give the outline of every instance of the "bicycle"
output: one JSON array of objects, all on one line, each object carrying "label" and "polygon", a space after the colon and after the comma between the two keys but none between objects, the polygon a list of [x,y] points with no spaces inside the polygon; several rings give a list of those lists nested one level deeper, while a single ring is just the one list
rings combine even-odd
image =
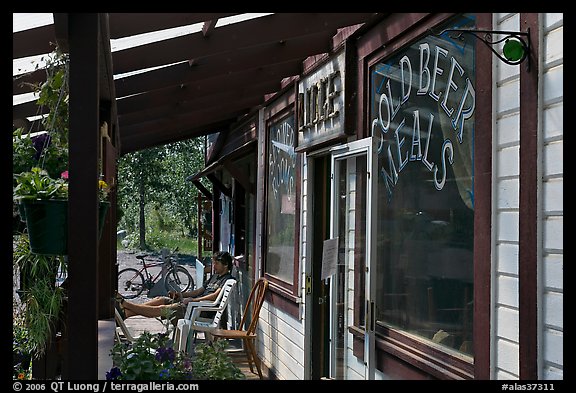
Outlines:
[{"label": "bicycle", "polygon": [[[166,256],[164,261],[148,263],[144,259],[151,254],[140,254],[135,257],[140,260],[143,265],[141,269],[131,268],[125,268],[118,272],[118,293],[126,299],[132,299],[138,296],[146,289],[150,291],[162,276],[162,270],[166,265],[165,281],[164,286],[167,292],[171,290],[178,290],[182,292],[186,291],[190,288],[194,288],[194,281],[190,273],[182,266],[178,264],[174,255],[178,251],[178,247],[172,252]],[[147,270],[154,267],[161,267],[160,271],[154,276]]]}]

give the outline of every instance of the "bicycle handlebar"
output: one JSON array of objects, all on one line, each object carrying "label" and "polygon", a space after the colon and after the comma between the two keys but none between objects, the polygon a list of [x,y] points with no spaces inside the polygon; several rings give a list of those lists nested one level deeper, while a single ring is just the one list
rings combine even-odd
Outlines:
[{"label": "bicycle handlebar", "polygon": [[[176,248],[167,255],[166,254],[167,259],[162,263],[169,263],[174,262],[174,254],[178,253],[179,247],[177,246]],[[135,256],[135,257],[140,260],[143,264],[146,257],[147,258],[153,254],[147,253],[140,253]]]}]

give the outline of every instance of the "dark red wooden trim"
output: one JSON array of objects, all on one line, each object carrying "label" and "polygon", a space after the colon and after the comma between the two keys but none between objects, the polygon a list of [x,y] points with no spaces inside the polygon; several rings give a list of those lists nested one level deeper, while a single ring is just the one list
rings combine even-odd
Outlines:
[{"label": "dark red wooden trim", "polygon": [[538,260],[537,255],[538,246],[537,221],[538,217],[537,202],[538,178],[538,108],[538,66],[539,44],[538,13],[520,13],[520,31],[530,31],[531,48],[530,55],[530,70],[525,63],[520,65],[520,149],[519,222],[519,370],[521,380],[538,380],[538,346],[537,273]]},{"label": "dark red wooden trim", "polygon": [[[263,274],[270,282],[270,292],[275,293],[276,298],[283,298],[284,301],[276,300],[281,309],[298,318],[299,313],[298,308],[299,269],[299,243],[300,231],[299,231],[300,219],[298,213],[295,219],[295,229],[293,283],[290,284],[266,273]],[[264,156],[267,157],[268,153],[269,135],[269,125],[289,116],[294,116],[294,126],[297,126],[295,98],[295,83],[286,90],[285,94],[274,98],[266,109],[264,116],[265,122],[265,131],[266,139]],[[296,212],[300,211],[300,196],[301,190],[299,185],[301,180],[300,173],[301,157],[297,154],[296,165]],[[267,209],[264,210],[262,249],[266,251],[268,242],[267,235],[267,228],[268,216]],[[268,196],[268,164],[265,164],[264,189],[264,201],[266,201]],[[263,272],[265,271],[266,259],[265,251],[262,255]]]},{"label": "dark red wooden trim", "polygon": [[426,34],[427,29],[441,23],[456,14],[451,13],[394,13],[383,19],[375,28],[361,36],[358,41],[358,57],[361,62],[366,57],[379,56],[378,50],[383,48],[384,44],[391,51],[395,51],[400,47],[405,45],[416,37],[421,35]]},{"label": "dark red wooden trim", "polygon": [[267,294],[266,299],[271,305],[287,313],[297,319],[301,318],[299,309],[298,298],[291,294],[283,290],[279,287],[272,284],[268,286],[269,290]]},{"label": "dark red wooden trim", "polygon": [[192,182],[201,193],[207,198],[211,200],[213,199],[212,194],[199,180],[192,180]]},{"label": "dark red wooden trim", "polygon": [[221,217],[220,213],[221,209],[221,205],[220,192],[215,186],[213,190],[212,205],[212,226],[211,230],[212,236],[212,252],[220,251],[219,248],[220,239]]},{"label": "dark red wooden trim", "polygon": [[[487,47],[476,41],[476,101],[474,151],[474,312],[473,341],[475,364],[474,375],[476,379],[490,379],[490,331],[491,267],[491,232],[492,180],[492,71],[493,55]],[[492,30],[492,17],[491,13],[477,14],[477,29]]]},{"label": "dark red wooden trim", "polygon": [[206,175],[206,176],[214,186],[217,189],[223,194],[229,198],[233,197],[232,196],[232,191],[231,187],[228,187],[220,181],[220,180],[214,173],[210,173]]},{"label": "dark red wooden trim", "polygon": [[358,91],[360,87],[357,70],[358,66],[357,55],[357,51],[354,42],[346,41],[344,48],[345,63],[344,98],[344,114],[345,116],[343,126],[344,127],[343,132],[349,135],[355,135],[358,115],[363,112],[357,112],[358,106],[357,108]]},{"label": "dark red wooden trim", "polygon": [[418,37],[427,34],[427,30],[447,20],[456,14],[448,13],[431,14],[425,13],[412,13],[408,14],[393,14],[376,26],[378,30],[366,33],[358,42],[359,76],[360,86],[359,112],[364,114],[363,118],[359,117],[357,134],[363,138],[371,135],[371,127],[369,118],[370,98],[369,90],[370,68],[385,57],[389,56]]},{"label": "dark red wooden trim", "polygon": [[[387,332],[383,335],[376,336],[376,368],[395,378],[418,379],[432,379],[469,380],[473,378],[473,367],[472,359],[468,360],[450,355],[450,354],[430,345],[427,341],[390,329],[379,327]],[[356,327],[350,327],[347,331],[353,335],[353,354],[361,360],[364,355],[364,331]]]},{"label": "dark red wooden trim", "polygon": [[[292,292],[293,297],[299,296],[298,295],[300,285],[299,284],[300,260],[299,256],[300,248],[300,228],[301,220],[300,222],[301,202],[301,170],[302,154],[296,154],[295,173],[295,185],[296,183],[295,196],[295,229],[294,238],[295,242],[294,249],[293,281]],[[294,127],[296,127],[297,121],[295,117]],[[295,145],[297,145],[297,136],[295,139]]]},{"label": "dark red wooden trim", "polygon": [[[355,122],[356,133],[359,140],[370,136],[370,128],[363,125],[367,122],[369,106],[369,73],[367,63],[363,58],[361,59],[356,55],[356,60],[358,63],[356,67],[356,78],[357,88],[356,86],[357,96],[355,102],[355,112],[356,116],[354,120]],[[360,51],[361,44],[357,42],[356,51]]]}]

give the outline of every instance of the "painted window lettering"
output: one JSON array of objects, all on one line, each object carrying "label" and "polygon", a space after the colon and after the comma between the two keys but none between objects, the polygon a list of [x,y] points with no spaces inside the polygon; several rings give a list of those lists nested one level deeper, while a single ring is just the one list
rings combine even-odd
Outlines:
[{"label": "painted window lettering", "polygon": [[[463,63],[461,49],[438,40],[431,39],[413,46],[397,61],[393,58],[374,67],[372,74],[374,90],[371,127],[373,135],[379,137],[378,155],[382,155],[380,172],[390,199],[400,174],[408,163],[420,161],[432,175],[435,188],[441,191],[446,181],[447,171],[446,165],[453,165],[454,155],[453,139],[462,145],[465,130],[473,128],[472,120],[475,109],[475,89]],[[432,149],[431,141],[434,137],[443,139],[441,143],[436,143]],[[452,132],[448,134],[446,125],[450,126]]]}]

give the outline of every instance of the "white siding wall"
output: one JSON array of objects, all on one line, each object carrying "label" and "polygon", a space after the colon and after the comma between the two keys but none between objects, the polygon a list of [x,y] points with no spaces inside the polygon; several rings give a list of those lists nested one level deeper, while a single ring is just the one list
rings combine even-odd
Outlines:
[{"label": "white siding wall", "polygon": [[[540,172],[538,188],[539,224],[538,296],[539,328],[539,379],[563,379],[563,14],[542,14],[540,52],[539,150],[538,156]],[[494,64],[494,119],[495,123],[493,139],[494,207],[494,229],[493,233],[494,245],[492,338],[492,377],[496,379],[517,379],[519,375],[519,353],[518,330],[519,322],[518,261],[519,173],[519,67],[507,65],[495,59]],[[519,14],[495,14],[494,30],[519,31]]]},{"label": "white siding wall", "polygon": [[304,342],[303,325],[292,316],[266,303],[260,314],[261,332],[258,348],[258,353],[267,359],[267,365],[272,368],[278,378],[284,380],[300,380],[304,379],[304,358],[303,354]]},{"label": "white siding wall", "polygon": [[542,43],[540,49],[543,60],[541,64],[542,118],[542,178],[541,199],[539,216],[542,229],[542,256],[540,270],[540,298],[541,310],[540,318],[542,335],[539,342],[541,364],[539,378],[544,379],[563,379],[563,14],[547,14],[542,15]]},{"label": "white siding wall", "polygon": [[[494,85],[493,90],[494,111],[493,160],[493,236],[494,240],[492,294],[493,303],[492,326],[492,379],[514,379],[519,377],[518,357],[519,351],[518,332],[519,310],[518,287],[518,249],[519,191],[519,145],[520,141],[519,118],[519,66],[507,65],[494,57],[493,64]],[[494,30],[519,31],[519,14],[494,14]]]}]

